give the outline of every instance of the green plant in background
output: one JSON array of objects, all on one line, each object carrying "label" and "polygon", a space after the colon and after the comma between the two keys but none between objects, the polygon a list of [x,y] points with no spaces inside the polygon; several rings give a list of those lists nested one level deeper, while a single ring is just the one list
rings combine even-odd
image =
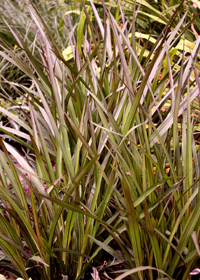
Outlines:
[{"label": "green plant in background", "polygon": [[[35,32],[31,26],[30,16],[29,9],[30,2],[26,0],[19,1],[13,0],[3,0],[0,4],[0,22],[2,27],[0,33],[2,38],[15,44],[13,37],[10,32],[4,21],[5,20],[12,26],[18,29],[23,36],[26,43],[33,51],[33,53],[37,51],[35,48],[35,42],[34,40],[36,35]],[[65,29],[61,28],[61,22],[65,19],[64,15],[67,14],[73,15],[71,18],[74,27],[78,18],[76,15],[78,12],[80,4],[69,1],[64,1],[50,0],[46,1],[34,0],[36,1],[31,1],[40,12],[41,15],[47,24],[53,35],[56,41],[62,49],[68,42],[68,37]]]},{"label": "green plant in background", "polygon": [[[198,130],[199,58],[199,49],[200,37],[192,46],[187,36],[191,27],[184,5],[176,6],[170,11],[168,21],[162,14],[163,26],[162,32],[146,36],[137,29],[141,24],[139,14],[145,10],[143,5],[135,4],[132,17],[126,17],[124,6],[111,4],[109,9],[103,1],[97,5],[91,1],[84,4],[77,30],[73,26],[73,22],[68,18],[71,31],[69,35],[68,56],[65,61],[61,46],[43,20],[42,16],[30,5],[30,14],[35,35],[35,45],[40,56],[35,56],[32,50],[16,28],[7,25],[15,41],[16,49],[11,48],[3,39],[1,43],[0,56],[26,76],[26,84],[19,80],[5,81],[18,95],[17,100],[11,98],[3,88],[0,111],[2,118],[1,132],[0,171],[0,196],[1,200],[0,217],[0,244],[2,259],[2,267],[12,275],[26,279],[90,279],[94,274],[123,280],[128,275],[133,279],[153,279],[166,277],[170,279],[187,279],[189,272],[198,265],[199,253],[199,160],[199,146],[192,131]],[[65,29],[65,21],[61,21],[61,26]],[[116,18],[112,14],[117,8]],[[123,25],[118,24],[121,18]]]},{"label": "green plant in background", "polygon": [[[0,34],[0,38],[7,41],[7,43],[11,49],[14,47],[15,51],[18,52],[15,40],[10,32],[6,22],[11,26],[17,28],[24,40],[26,44],[29,48],[35,57],[40,57],[38,53],[38,41],[35,30],[32,27],[32,22],[30,19],[30,14],[29,10],[30,6],[30,2],[26,0],[17,1],[15,0],[3,0],[0,4],[0,21],[1,27]],[[69,33],[67,25],[63,29],[63,24],[67,17],[67,15],[71,15],[71,22],[75,28],[78,17],[79,9],[80,4],[69,1],[63,1],[51,0],[45,1],[35,0],[33,2],[36,8],[40,11],[40,15],[42,16],[60,48],[63,49],[69,44]],[[5,79],[14,82],[20,80],[20,84],[26,83],[25,84],[29,83],[28,77],[24,75],[23,71],[20,71],[18,67],[16,67],[12,64],[4,60],[0,60],[1,74],[4,77],[1,77],[2,84],[1,85],[9,94],[11,96],[16,99],[18,96],[18,92],[15,90],[11,90],[10,86],[6,83]]]}]

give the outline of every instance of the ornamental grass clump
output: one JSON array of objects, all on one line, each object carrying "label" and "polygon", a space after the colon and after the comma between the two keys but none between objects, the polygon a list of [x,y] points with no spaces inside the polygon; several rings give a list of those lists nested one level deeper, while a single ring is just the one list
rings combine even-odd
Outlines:
[{"label": "ornamental grass clump", "polygon": [[[186,20],[188,12],[182,2],[171,15],[159,36],[155,37],[154,31],[150,34],[140,33],[137,29],[137,11],[141,10],[140,4],[133,5],[134,12],[132,18],[126,18],[125,10],[120,5],[116,18],[114,15],[115,7],[107,8],[102,0],[100,7],[91,1],[83,5],[77,30],[68,16],[65,27],[70,43],[65,50],[60,49],[51,31],[33,5],[29,5],[32,31],[34,30],[38,56],[34,56],[32,51],[25,42],[16,28],[7,25],[16,42],[14,47],[1,39],[0,51],[1,63],[9,62],[23,73],[27,83],[8,80],[1,75],[1,91],[0,185],[0,233],[1,267],[11,275],[25,279],[101,279],[142,279],[187,279],[190,271],[198,266],[199,254],[199,209],[200,205],[199,182],[199,143],[196,137],[199,127],[199,51],[200,37],[193,46],[187,36],[192,24]],[[17,97],[12,99],[6,92],[4,84],[8,84]],[[120,16],[123,20],[123,24],[119,25]],[[178,19],[180,12],[183,16]]]}]

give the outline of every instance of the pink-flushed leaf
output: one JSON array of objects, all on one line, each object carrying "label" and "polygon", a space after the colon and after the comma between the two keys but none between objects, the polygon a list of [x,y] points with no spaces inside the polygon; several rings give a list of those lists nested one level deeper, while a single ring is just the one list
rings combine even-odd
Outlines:
[{"label": "pink-flushed leaf", "polygon": [[92,278],[95,280],[100,280],[99,274],[98,270],[94,267],[92,267],[93,271],[93,273],[91,273]]},{"label": "pink-flushed leaf", "polygon": [[[139,69],[140,70],[143,77],[145,76],[145,72],[136,54],[131,46],[129,38],[126,36],[124,34],[119,27],[113,16],[110,13],[110,16],[113,22],[114,25],[115,23],[115,26],[120,34],[120,35],[123,39],[124,42],[127,46],[130,53]],[[154,96],[150,85],[148,81],[147,80],[147,84],[148,88],[151,93],[153,100],[154,98]],[[143,103],[144,97],[143,95],[141,99],[141,104]]]},{"label": "pink-flushed leaf", "polygon": [[67,275],[63,275],[62,273],[61,277],[62,275],[62,280],[68,280],[68,276]]},{"label": "pink-flushed leaf", "polygon": [[196,83],[198,87],[199,91],[198,96],[199,107],[200,105],[200,86],[199,75],[197,69],[196,69],[194,61],[193,60],[193,64],[195,76]]},{"label": "pink-flushed leaf", "polygon": [[104,40],[104,33],[105,33],[103,25],[101,21],[101,19],[99,15],[93,2],[93,1],[90,0],[90,3],[92,7],[95,17],[98,23],[101,34]]},{"label": "pink-flushed leaf", "polygon": [[200,269],[198,268],[195,269],[188,274],[192,275],[196,275],[200,274]]},{"label": "pink-flushed leaf", "polygon": [[196,56],[197,52],[199,48],[200,42],[200,35],[199,37],[195,44],[194,49],[193,49],[191,54],[188,60],[187,66],[185,68],[184,73],[182,79],[182,85],[184,84],[188,76],[188,74],[190,71],[192,65],[194,61],[194,59]]},{"label": "pink-flushed leaf", "polygon": [[121,43],[121,36],[118,34],[115,22],[115,20],[110,13],[108,13],[105,7],[105,5],[104,1],[101,1],[103,6],[104,6],[105,10],[107,13],[112,29],[115,36],[116,41],[120,56],[121,60],[121,63],[124,70],[124,74],[126,81],[127,87],[129,92],[129,96],[130,102],[131,102],[133,95],[132,86],[129,73],[129,68],[127,64],[125,56],[123,47]]},{"label": "pink-flushed leaf", "polygon": [[191,235],[191,236],[193,240],[194,244],[199,256],[200,256],[200,249],[198,240],[197,236],[196,231],[193,231]]},{"label": "pink-flushed leaf", "polygon": [[[117,280],[121,280],[126,278],[127,276],[132,275],[139,272],[144,271],[151,270],[155,270],[168,277],[167,279],[174,280],[176,280],[172,278],[163,271],[159,269],[149,266],[139,266],[141,267],[137,267],[129,270],[125,272],[116,278],[114,279]],[[117,274],[117,271],[116,272]]]},{"label": "pink-flushed leaf", "polygon": [[[70,40],[73,53],[73,57],[76,59],[76,63],[78,71],[80,71],[81,67],[81,57],[79,55],[77,44],[75,37],[74,30],[70,17],[69,15],[68,18],[68,19],[72,35],[70,36],[69,35]],[[72,42],[71,36],[72,36],[73,40],[73,45]]]},{"label": "pink-flushed leaf", "polygon": [[10,30],[10,31],[13,35],[20,47],[23,48],[23,47],[20,40],[17,35],[13,30],[10,25],[9,25],[5,19],[4,20],[6,24]]},{"label": "pink-flushed leaf", "polygon": [[[158,132],[161,138],[165,133],[166,133],[173,123],[173,119],[174,115],[171,111],[170,113],[166,119],[163,122],[157,129],[157,134]],[[178,116],[180,116],[187,107],[187,96],[180,102],[179,107]],[[198,86],[196,86],[191,90],[190,95],[190,103],[195,99],[199,92]],[[158,138],[155,132],[151,135],[150,140],[150,145],[151,147],[157,142]],[[171,90],[172,92],[172,89]]]},{"label": "pink-flushed leaf", "polygon": [[[153,79],[154,78],[160,63],[161,63],[162,60],[165,52],[166,51],[164,47],[160,52],[160,53],[157,59],[149,76],[148,82],[151,83]],[[179,29],[183,23],[186,16],[186,13],[181,19],[174,30],[171,33],[171,34],[167,40],[167,43],[170,47],[170,45],[173,41],[173,40],[175,37]],[[144,91],[143,95],[146,96],[148,90],[148,86],[146,86],[144,90]]]},{"label": "pink-flushed leaf", "polygon": [[111,42],[111,34],[109,21],[107,18],[106,23],[106,50],[108,54],[108,57],[110,64],[113,59],[112,43]]}]

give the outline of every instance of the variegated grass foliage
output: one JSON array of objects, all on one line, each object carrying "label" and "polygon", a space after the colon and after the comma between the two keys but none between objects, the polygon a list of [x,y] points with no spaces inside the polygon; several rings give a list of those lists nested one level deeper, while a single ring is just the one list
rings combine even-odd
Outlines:
[{"label": "variegated grass foliage", "polygon": [[[17,100],[12,99],[3,89],[1,94],[0,185],[1,206],[0,211],[0,242],[2,267],[16,277],[39,279],[90,279],[95,273],[91,275],[92,269],[104,277],[123,279],[129,275],[133,279],[153,279],[164,277],[170,279],[187,279],[189,273],[197,263],[200,253],[198,241],[199,237],[200,196],[199,191],[199,146],[195,138],[194,130],[198,131],[198,98],[200,87],[198,74],[199,49],[200,37],[193,46],[184,35],[192,26],[185,20],[188,12],[180,5],[171,16],[160,35],[155,39],[152,34],[140,34],[137,28],[137,11],[141,4],[133,6],[135,12],[131,22],[125,16],[124,9],[120,5],[116,19],[102,0],[103,13],[101,13],[91,0],[82,10],[76,34],[69,17],[66,28],[69,35],[68,57],[64,57],[49,29],[34,8],[30,5],[31,25],[35,32],[40,59],[35,57],[16,29],[7,25],[16,42],[15,50],[2,40],[0,54],[3,60],[12,64],[23,72],[27,80],[27,84],[3,79],[17,94]],[[119,25],[119,16],[123,17],[123,25]],[[177,21],[179,13],[184,15]]]}]

